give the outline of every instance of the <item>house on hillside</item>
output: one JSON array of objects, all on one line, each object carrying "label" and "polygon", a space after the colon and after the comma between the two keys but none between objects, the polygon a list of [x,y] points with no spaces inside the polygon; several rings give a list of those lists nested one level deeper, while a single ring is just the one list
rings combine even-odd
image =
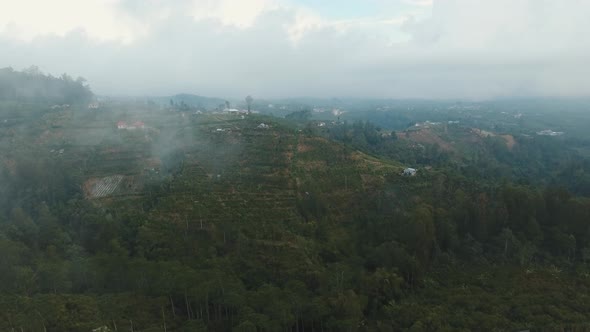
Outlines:
[{"label": "house on hillside", "polygon": [[91,102],[88,106],[88,109],[98,109],[99,107],[99,103],[95,102],[92,103]]},{"label": "house on hillside", "polygon": [[124,121],[119,121],[117,124],[117,128],[121,130],[125,129],[126,130],[143,129],[146,127],[145,126],[144,122],[140,121],[137,121],[131,124],[129,124]]},{"label": "house on hillside", "polygon": [[417,170],[413,168],[405,168],[402,174],[404,176],[415,176],[417,172]]},{"label": "house on hillside", "polygon": [[544,130],[537,132],[537,135],[542,136],[560,136],[564,134],[564,132],[556,132],[552,130],[548,129],[546,130]]},{"label": "house on hillside", "polygon": [[262,129],[266,129],[270,128],[270,126],[264,123],[260,123],[257,127],[257,128]]},{"label": "house on hillside", "polygon": [[414,127],[419,128],[423,128],[427,129],[432,127],[440,125],[440,122],[432,122],[427,120],[427,121],[415,124]]},{"label": "house on hillside", "polygon": [[344,112],[342,110],[338,109],[333,109],[332,112],[333,115],[336,116],[340,116],[344,114]]},{"label": "house on hillside", "polygon": [[59,109],[67,109],[71,106],[69,104],[65,104],[59,105],[60,104],[56,104],[50,107],[52,110]]}]

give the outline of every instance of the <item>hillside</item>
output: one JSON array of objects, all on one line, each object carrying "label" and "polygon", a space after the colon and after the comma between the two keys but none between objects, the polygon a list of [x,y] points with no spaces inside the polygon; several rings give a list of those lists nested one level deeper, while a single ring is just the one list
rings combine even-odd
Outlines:
[{"label": "hillside", "polygon": [[220,105],[225,105],[225,99],[211,97],[207,97],[191,94],[178,94],[176,95],[160,97],[148,98],[161,105],[170,105],[171,101],[173,104],[203,110],[210,110],[215,109],[220,107]]},{"label": "hillside", "polygon": [[419,124],[406,130],[395,133],[398,139],[404,140],[421,145],[435,145],[446,152],[454,153],[459,157],[470,154],[469,152],[475,151],[485,146],[487,142],[494,140],[503,144],[508,151],[512,151],[517,143],[513,135],[509,134],[502,134],[476,128],[464,127],[452,124],[446,124],[437,123],[433,124]]},{"label": "hillside", "polygon": [[84,103],[89,101],[93,95],[84,78],[74,79],[66,74],[63,74],[60,78],[43,74],[37,67],[33,66],[28,69],[21,71],[16,71],[11,68],[0,68],[0,101],[4,102],[9,101],[17,101],[20,103],[28,102],[62,104]]},{"label": "hillside", "polygon": [[[18,213],[37,215],[45,203],[58,204],[59,199],[44,191],[32,198],[25,191],[49,180],[44,175],[33,172],[21,180],[19,174],[35,155],[38,167],[62,169],[55,176],[63,175],[63,185],[71,190],[61,198],[66,207],[54,211],[59,222],[69,224],[67,228],[58,227],[60,235],[36,243],[30,250],[45,250],[48,245],[56,250],[61,263],[53,268],[66,269],[72,247],[80,246],[83,261],[77,266],[99,279],[74,281],[67,276],[48,275],[49,280],[38,280],[35,293],[53,290],[70,293],[138,291],[157,281],[153,279],[143,286],[127,288],[120,278],[135,275],[136,264],[149,264],[139,269],[144,272],[160,264],[176,264],[184,261],[188,269],[218,266],[210,273],[229,273],[228,278],[237,278],[231,271],[242,271],[249,287],[257,288],[295,274],[303,276],[314,270],[323,270],[317,247],[307,235],[317,231],[319,220],[350,223],[352,212],[360,206],[364,196],[384,185],[386,177],[399,176],[400,165],[383,162],[324,139],[307,136],[296,129],[264,117],[241,118],[221,115],[189,115],[155,109],[129,113],[108,112],[108,106],[99,112],[74,109],[50,111],[37,121],[27,123],[27,131],[18,130],[23,124],[3,127],[5,150],[3,165],[14,186],[23,188],[22,196],[3,196],[4,206],[11,219]],[[56,327],[68,324],[45,307],[41,309],[43,320],[21,321],[21,310],[9,311],[10,321],[32,328],[43,323]],[[117,273],[100,263],[100,252],[113,253],[120,252],[128,263],[117,263]],[[174,311],[186,318],[196,318],[195,309],[185,305],[171,293]],[[20,285],[17,271],[10,268],[4,276],[7,285]],[[144,128],[116,129],[120,121],[128,123],[143,122]],[[226,324],[220,312],[209,324]],[[28,201],[17,211],[8,207],[24,200]],[[147,323],[136,322],[136,328],[147,327],[152,318],[147,315]],[[98,321],[84,317],[78,324],[90,324]],[[33,295],[28,291],[13,298],[9,301],[21,301],[23,295]],[[84,305],[74,296],[72,305]],[[263,122],[269,123],[270,128],[257,128]],[[50,234],[34,233],[44,238]],[[184,278],[182,272],[173,278]],[[199,312],[199,318],[202,322],[204,313]]]},{"label": "hillside", "polygon": [[[1,150],[0,243],[4,260],[0,262],[0,329],[88,331],[104,326],[104,330],[166,331],[274,331],[278,330],[371,331],[498,328],[504,330],[545,327],[550,328],[583,327],[588,318],[586,248],[589,199],[572,195],[561,189],[485,180],[439,163],[419,168],[416,176],[401,175],[407,165],[378,150],[358,149],[356,135],[349,143],[318,134],[307,125],[273,117],[183,112],[150,104],[104,103],[96,110],[76,105],[62,110],[38,105],[34,117],[4,108],[12,117],[0,127]],[[371,125],[354,125],[352,133],[364,133],[362,144],[383,144],[406,156],[417,151],[413,146],[375,134]],[[489,144],[477,133],[459,130],[483,145]],[[337,124],[343,133],[330,128],[332,135],[349,135],[345,124]]]}]

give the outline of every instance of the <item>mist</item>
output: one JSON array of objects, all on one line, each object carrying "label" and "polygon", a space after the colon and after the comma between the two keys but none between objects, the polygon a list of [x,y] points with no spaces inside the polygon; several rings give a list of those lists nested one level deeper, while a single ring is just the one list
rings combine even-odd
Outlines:
[{"label": "mist", "polygon": [[[237,98],[250,94],[271,98],[300,96],[319,97],[430,98],[486,99],[500,97],[533,96],[590,96],[590,70],[586,65],[590,49],[590,41],[581,37],[589,28],[590,3],[583,1],[472,1],[468,0],[426,1],[367,1],[366,5],[376,9],[374,13],[348,14],[345,19],[329,15],[349,6],[349,2],[322,9],[296,1],[265,0],[239,1],[224,0],[213,4],[205,1],[143,2],[120,0],[108,2],[90,1],[86,7],[59,0],[51,6],[32,1],[17,5],[4,0],[0,5],[0,45],[0,65],[20,69],[35,64],[43,71],[58,76],[65,72],[85,77],[98,95],[168,95],[181,92]],[[42,6],[48,14],[31,19],[23,8],[27,6]]]}]

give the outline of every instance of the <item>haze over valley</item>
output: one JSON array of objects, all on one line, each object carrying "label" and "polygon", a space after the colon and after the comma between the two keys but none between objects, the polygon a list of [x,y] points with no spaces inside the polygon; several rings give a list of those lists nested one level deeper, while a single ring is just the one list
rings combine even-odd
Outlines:
[{"label": "haze over valley", "polygon": [[299,331],[590,331],[590,109],[587,30],[590,5],[584,1],[350,0],[147,1],[115,0],[0,2],[0,331]]}]

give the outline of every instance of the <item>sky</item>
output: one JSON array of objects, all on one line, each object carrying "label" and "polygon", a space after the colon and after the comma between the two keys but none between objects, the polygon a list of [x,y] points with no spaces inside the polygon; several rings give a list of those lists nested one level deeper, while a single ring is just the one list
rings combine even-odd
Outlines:
[{"label": "sky", "polygon": [[0,0],[0,67],[22,69],[36,64],[42,71],[58,76],[65,73],[86,78],[95,93],[105,95],[166,95],[184,93],[231,98],[250,95],[268,98],[299,97],[445,98],[478,99],[527,96],[590,96],[590,39],[584,35],[590,30],[590,0],[230,0]]}]

